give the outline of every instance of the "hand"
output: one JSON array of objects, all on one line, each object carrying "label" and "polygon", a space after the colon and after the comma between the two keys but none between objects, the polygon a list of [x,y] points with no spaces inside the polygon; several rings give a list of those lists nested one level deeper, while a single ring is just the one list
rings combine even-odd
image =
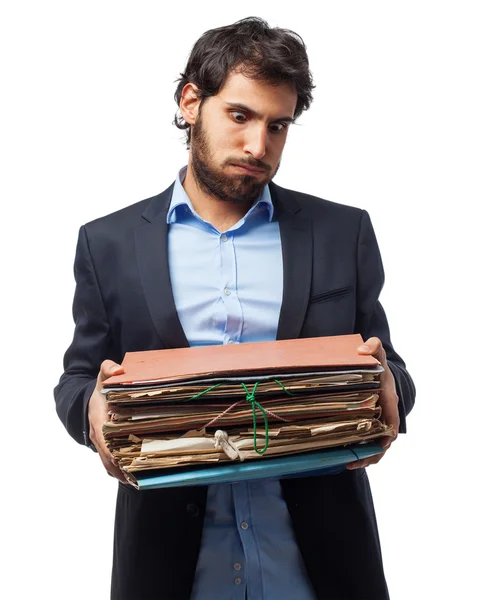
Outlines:
[{"label": "hand", "polygon": [[119,467],[117,463],[108,449],[103,438],[102,425],[109,420],[107,406],[105,398],[101,391],[103,383],[108,377],[124,373],[124,368],[110,360],[106,360],[101,364],[101,368],[97,378],[97,384],[90,398],[88,406],[88,417],[90,425],[89,435],[99,454],[106,471],[112,476],[124,483],[128,482]]},{"label": "hand", "polygon": [[350,463],[345,467],[350,470],[365,467],[369,465],[378,463],[382,458],[386,451],[397,437],[399,428],[399,424],[398,397],[394,377],[388,365],[385,351],[380,340],[376,337],[371,337],[361,346],[357,350],[360,355],[372,355],[380,362],[384,370],[380,377],[381,389],[378,402],[382,409],[381,419],[384,423],[393,427],[394,433],[394,437],[385,436],[379,442],[384,450],[381,454],[378,454],[369,458]]}]

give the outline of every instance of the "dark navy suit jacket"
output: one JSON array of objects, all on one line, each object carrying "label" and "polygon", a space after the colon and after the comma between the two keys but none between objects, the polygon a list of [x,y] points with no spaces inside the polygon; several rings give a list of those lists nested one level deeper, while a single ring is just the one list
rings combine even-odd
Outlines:
[{"label": "dark navy suit jacket", "polygon": [[[64,372],[55,390],[56,410],[68,431],[77,442],[90,446],[87,408],[102,361],[108,359],[121,363],[125,352],[188,346],[175,308],[168,268],[166,215],[174,185],[164,192],[83,226],[80,230],[74,269],[77,282],[73,306],[75,325],[74,338],[64,357]],[[414,405],[415,388],[403,361],[392,347],[386,315],[378,299],[385,279],[375,235],[367,212],[269,184],[281,235],[284,276],[284,288],[277,339],[361,333],[364,340],[376,335],[383,343],[399,396],[400,432],[406,432],[406,416]],[[307,571],[319,600],[384,600],[388,599],[372,499],[365,469],[333,475],[282,480],[281,485]],[[112,600],[187,600],[190,596],[199,549],[206,501],[206,486],[140,492],[119,483],[115,529],[112,587]]]}]

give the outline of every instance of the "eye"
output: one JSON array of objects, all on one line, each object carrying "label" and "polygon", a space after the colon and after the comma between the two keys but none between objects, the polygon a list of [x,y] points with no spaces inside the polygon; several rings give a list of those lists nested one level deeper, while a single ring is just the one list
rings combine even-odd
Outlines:
[{"label": "eye", "polygon": [[270,125],[270,130],[274,133],[279,133],[287,128],[287,123],[281,122],[279,123],[274,123]]},{"label": "eye", "polygon": [[242,113],[238,111],[231,111],[230,114],[234,121],[238,123],[245,123],[247,119],[245,115]]}]

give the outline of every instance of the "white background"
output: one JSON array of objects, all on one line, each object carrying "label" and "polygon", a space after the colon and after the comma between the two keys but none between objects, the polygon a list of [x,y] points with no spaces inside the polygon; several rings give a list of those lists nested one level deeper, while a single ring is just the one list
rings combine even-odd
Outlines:
[{"label": "white background", "polygon": [[2,538],[3,553],[0,595],[8,600],[33,598],[102,600],[109,598],[115,482],[105,474],[97,456],[68,437],[55,413],[52,390],[62,371],[62,356],[72,337],[73,260],[78,230],[81,224],[164,190],[187,159],[180,132],[171,124],[176,108],[173,99],[174,83],[195,40],[205,31],[254,14],[300,33],[306,42],[316,85],[314,105],[290,131],[277,184],[369,210],[376,231],[386,272],[383,298],[396,348],[404,358],[417,384],[417,405],[408,421],[409,433],[398,440],[380,465],[369,468],[381,535],[385,567],[393,600],[477,598],[478,536],[476,477],[478,445],[477,372],[477,254],[475,207],[478,200],[478,21],[475,1],[338,1],[306,3],[254,2],[81,1],[10,2],[0,13],[1,90],[0,136],[2,223],[2,367]]}]

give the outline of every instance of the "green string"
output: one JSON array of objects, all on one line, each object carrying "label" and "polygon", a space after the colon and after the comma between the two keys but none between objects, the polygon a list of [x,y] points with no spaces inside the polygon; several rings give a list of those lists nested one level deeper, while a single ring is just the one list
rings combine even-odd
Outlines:
[{"label": "green string", "polygon": [[275,379],[274,382],[276,382],[283,390],[287,395],[291,396],[295,396],[295,394],[288,391],[281,382]]},{"label": "green string", "polygon": [[223,384],[219,383],[203,391],[188,399],[188,401],[196,399],[202,396],[218,386],[222,385]]},{"label": "green string", "polygon": [[[254,448],[257,453],[261,455],[265,453],[268,447],[269,442],[268,423],[268,418],[265,409],[261,405],[255,398],[256,389],[259,383],[260,382],[256,382],[254,386],[252,391],[250,392],[245,384],[241,383],[246,393],[246,401],[251,403],[253,418]],[[257,435],[256,412],[256,408],[259,408],[263,414],[265,430],[265,442],[264,447],[260,450],[258,450],[257,445]]]},{"label": "green string", "polygon": [[[254,446],[254,450],[261,455],[265,453],[269,444],[269,436],[268,417],[266,411],[256,399],[255,395],[259,382],[256,382],[251,393],[248,389],[245,383],[241,383],[241,385],[244,389],[246,393],[245,401],[250,402],[252,408],[253,422]],[[258,407],[263,415],[265,430],[265,442],[264,447],[259,451],[257,447],[257,434],[256,411]],[[201,397],[210,391],[222,385],[221,383],[218,383],[188,399],[190,400],[194,400]],[[275,379],[274,381],[280,386],[287,395],[292,396],[296,395],[287,390],[281,382]]]}]

